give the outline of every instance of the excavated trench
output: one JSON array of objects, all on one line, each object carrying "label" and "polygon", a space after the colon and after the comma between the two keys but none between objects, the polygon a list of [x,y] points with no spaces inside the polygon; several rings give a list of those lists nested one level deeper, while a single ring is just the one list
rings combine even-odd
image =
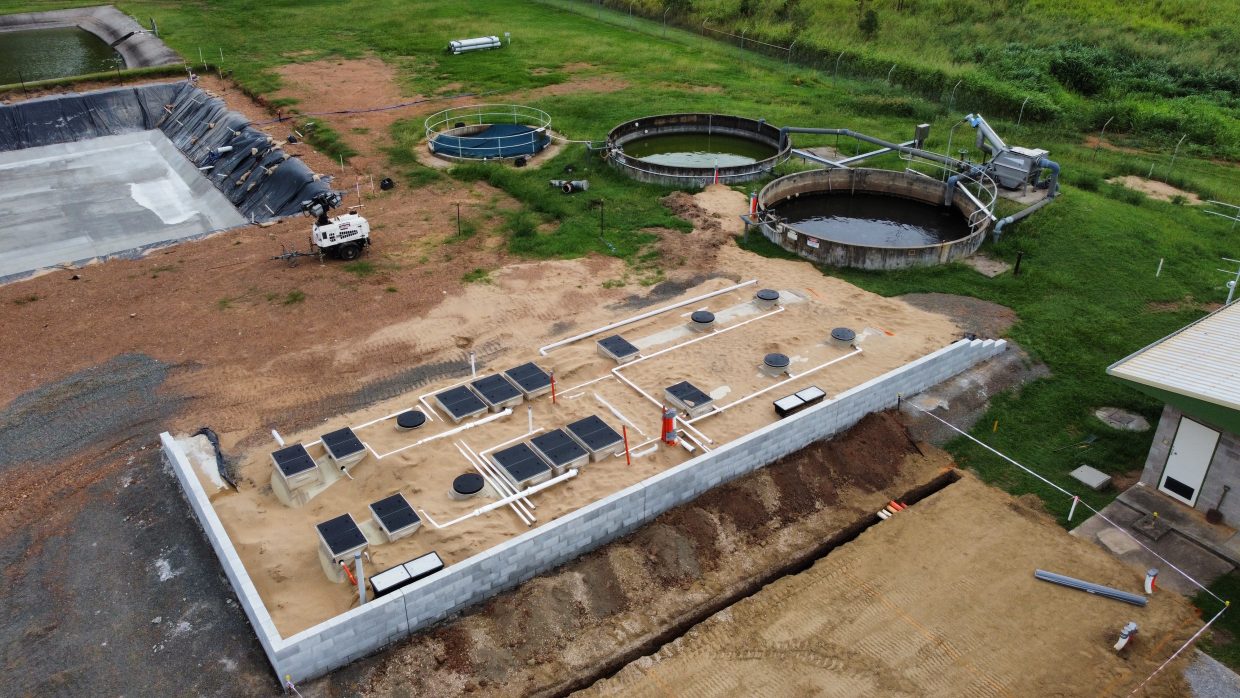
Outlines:
[{"label": "excavated trench", "polygon": [[[646,641],[612,658],[590,674],[579,677],[560,688],[554,695],[565,696],[589,687],[599,681],[613,677],[632,662],[654,654],[712,616],[756,594],[781,579],[804,572],[839,548],[857,539],[862,533],[884,520],[875,513],[862,517],[802,553],[789,559],[785,564],[772,568],[764,575],[688,615]],[[897,501],[912,506],[960,480],[960,474],[949,470],[927,482],[907,490]]]}]

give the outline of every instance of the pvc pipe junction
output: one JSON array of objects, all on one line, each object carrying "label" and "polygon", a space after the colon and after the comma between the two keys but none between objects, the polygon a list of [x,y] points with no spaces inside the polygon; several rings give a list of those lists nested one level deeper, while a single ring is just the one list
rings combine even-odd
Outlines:
[{"label": "pvc pipe junction", "polygon": [[656,316],[662,313],[695,303],[757,283],[757,279],[752,279],[728,287],[638,315],[547,345],[539,349],[540,355],[545,356],[553,349],[569,344],[645,319]]},{"label": "pvc pipe junction", "polygon": [[[419,510],[426,520],[438,529],[446,528],[461,522],[481,515],[508,504],[510,499],[514,499],[517,497],[510,497],[492,503],[463,516],[443,524],[436,522],[423,508]],[[523,491],[524,495],[531,495],[572,478],[578,475],[578,469],[571,469],[565,473],[552,479]]]},{"label": "pvc pipe junction", "polygon": [[507,416],[512,413],[512,408],[505,408],[504,410],[473,422],[464,424],[444,432],[426,437],[418,441],[396,449],[383,454],[378,454],[369,444],[365,444],[367,449],[379,460],[414,447],[476,427]]}]

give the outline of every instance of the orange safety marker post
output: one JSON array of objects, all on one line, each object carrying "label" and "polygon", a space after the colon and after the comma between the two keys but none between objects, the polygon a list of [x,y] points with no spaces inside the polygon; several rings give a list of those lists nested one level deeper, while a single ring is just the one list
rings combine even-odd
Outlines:
[{"label": "orange safety marker post", "polygon": [[551,382],[551,395],[553,404],[557,404],[556,389],[556,383],[554,374],[554,370],[550,370],[549,374]]},{"label": "orange safety marker post", "polygon": [[622,433],[624,442],[626,461],[626,465],[631,466],[631,459],[628,440],[627,435],[627,426],[622,425]]}]

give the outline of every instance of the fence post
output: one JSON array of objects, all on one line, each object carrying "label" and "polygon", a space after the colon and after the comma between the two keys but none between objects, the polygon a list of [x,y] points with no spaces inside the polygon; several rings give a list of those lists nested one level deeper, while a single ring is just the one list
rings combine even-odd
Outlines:
[{"label": "fence post", "polygon": [[1023,119],[1023,114],[1026,105],[1030,98],[1028,95],[1023,102],[1019,113],[1018,118],[1017,127],[1020,126]]},{"label": "fence post", "polygon": [[838,76],[839,66],[845,51],[842,50],[836,60],[835,63],[833,75],[833,83],[832,81],[833,89],[836,85],[836,83]]},{"label": "fence post", "polygon": [[795,46],[800,39],[794,39],[788,48],[787,64],[790,64],[793,53]]}]

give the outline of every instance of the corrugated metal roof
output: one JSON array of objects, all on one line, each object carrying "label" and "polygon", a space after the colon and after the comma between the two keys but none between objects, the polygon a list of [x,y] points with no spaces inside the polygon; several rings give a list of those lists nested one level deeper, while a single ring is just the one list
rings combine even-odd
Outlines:
[{"label": "corrugated metal roof", "polygon": [[1106,370],[1108,374],[1122,379],[1187,396],[1232,409],[1240,410],[1240,302],[1236,302],[1217,311],[1157,342],[1115,363]]}]

